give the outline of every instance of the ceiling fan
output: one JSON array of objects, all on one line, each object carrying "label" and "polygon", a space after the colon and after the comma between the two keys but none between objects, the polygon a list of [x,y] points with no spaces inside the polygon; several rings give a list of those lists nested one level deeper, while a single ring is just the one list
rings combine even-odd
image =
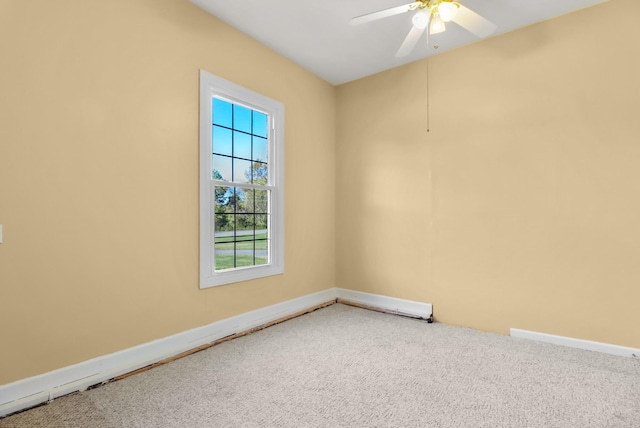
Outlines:
[{"label": "ceiling fan", "polygon": [[350,25],[358,25],[399,14],[407,12],[416,11],[412,19],[413,26],[396,54],[397,57],[405,57],[411,53],[425,29],[429,27],[428,35],[440,33],[445,31],[447,22],[454,22],[480,38],[486,37],[493,33],[497,28],[495,24],[458,2],[453,0],[420,0],[404,5],[390,8],[356,17],[350,21]]}]

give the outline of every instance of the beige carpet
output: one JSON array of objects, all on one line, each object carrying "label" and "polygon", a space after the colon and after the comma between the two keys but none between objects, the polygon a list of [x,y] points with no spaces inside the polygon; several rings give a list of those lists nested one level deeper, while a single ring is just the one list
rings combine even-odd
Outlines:
[{"label": "beige carpet", "polygon": [[513,427],[570,428],[640,427],[640,360],[618,357],[544,344],[380,313],[337,304],[201,352],[121,381],[59,399],[49,404],[0,420],[0,427],[394,427]]}]

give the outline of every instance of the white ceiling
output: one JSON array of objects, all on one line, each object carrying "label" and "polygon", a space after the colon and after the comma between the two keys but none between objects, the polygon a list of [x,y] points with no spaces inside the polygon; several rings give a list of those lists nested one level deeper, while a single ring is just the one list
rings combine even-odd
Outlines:
[{"label": "white ceiling", "polygon": [[[472,34],[453,23],[448,23],[446,32],[429,37],[429,46],[424,34],[411,55],[400,59],[395,55],[411,27],[412,11],[357,26],[348,25],[351,18],[384,9],[410,3],[410,0],[320,0],[316,1],[288,0],[189,0],[193,3],[329,82],[337,85],[424,58],[434,54],[477,41]],[[600,3],[608,0],[458,0],[463,4],[497,25],[496,35]],[[439,45],[437,50],[432,46]]]}]

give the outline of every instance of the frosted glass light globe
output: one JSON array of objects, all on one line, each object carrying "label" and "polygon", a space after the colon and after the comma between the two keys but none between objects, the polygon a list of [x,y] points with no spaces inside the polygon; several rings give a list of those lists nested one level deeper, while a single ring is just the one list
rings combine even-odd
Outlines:
[{"label": "frosted glass light globe", "polygon": [[440,17],[444,22],[448,22],[454,19],[456,15],[458,10],[458,6],[452,2],[441,2],[438,6],[438,10]]},{"label": "frosted glass light globe", "polygon": [[429,16],[422,10],[420,10],[413,16],[412,21],[414,26],[419,29],[424,29],[427,25],[429,21]]},{"label": "frosted glass light globe", "polygon": [[429,31],[430,34],[435,34],[440,33],[445,31],[446,27],[444,22],[441,18],[438,13],[434,13],[432,18],[431,21]]}]

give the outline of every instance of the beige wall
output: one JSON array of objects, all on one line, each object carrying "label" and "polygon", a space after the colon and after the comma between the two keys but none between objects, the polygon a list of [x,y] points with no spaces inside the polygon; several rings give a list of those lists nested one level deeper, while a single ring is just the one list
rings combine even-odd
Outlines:
[{"label": "beige wall", "polygon": [[[618,0],[434,57],[430,61],[430,133],[426,133],[426,61],[420,62],[334,88],[184,0],[88,1],[28,2],[13,0],[0,3],[0,118],[0,223],[4,225],[4,243],[0,245],[0,385],[49,371],[248,311],[336,286],[433,303],[438,321],[504,333],[515,327],[640,348],[636,309],[640,296],[640,200],[640,122],[635,117],[640,110],[640,28],[634,23],[640,7],[634,0]],[[204,69],[285,103],[286,113],[286,275],[205,290],[198,290],[198,69]]]},{"label": "beige wall", "polygon": [[512,327],[639,348],[638,305],[640,298],[640,55],[639,3],[633,0],[617,0],[433,57],[430,61],[430,133],[426,133],[426,60],[338,87],[338,171],[338,286],[432,303],[437,321],[507,334]]},{"label": "beige wall", "polygon": [[[334,200],[335,154],[335,88],[184,0],[72,0],[27,2],[19,0],[3,0],[0,6],[0,224],[4,224],[4,241],[0,249],[0,385],[32,376],[272,304],[327,289],[335,284]],[[199,69],[203,69],[285,103],[286,115],[286,271],[285,275],[204,290],[198,290],[198,110]]]}]

